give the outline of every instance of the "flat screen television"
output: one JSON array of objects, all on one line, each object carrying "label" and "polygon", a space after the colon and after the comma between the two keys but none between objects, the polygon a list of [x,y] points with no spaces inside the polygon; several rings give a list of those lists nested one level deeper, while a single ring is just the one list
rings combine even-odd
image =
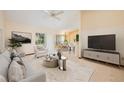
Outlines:
[{"label": "flat screen television", "polygon": [[112,35],[100,35],[92,36],[88,36],[88,48],[95,49],[109,50],[116,50],[116,38],[115,34],[110,34]]}]

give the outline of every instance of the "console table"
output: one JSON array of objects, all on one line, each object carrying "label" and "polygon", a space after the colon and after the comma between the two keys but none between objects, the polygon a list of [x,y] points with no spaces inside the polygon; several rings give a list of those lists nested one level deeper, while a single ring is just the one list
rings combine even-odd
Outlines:
[{"label": "console table", "polygon": [[119,65],[120,65],[120,53],[115,51],[110,51],[100,50],[88,49],[84,49],[83,52],[83,57],[86,58],[92,59],[105,62],[114,64]]}]

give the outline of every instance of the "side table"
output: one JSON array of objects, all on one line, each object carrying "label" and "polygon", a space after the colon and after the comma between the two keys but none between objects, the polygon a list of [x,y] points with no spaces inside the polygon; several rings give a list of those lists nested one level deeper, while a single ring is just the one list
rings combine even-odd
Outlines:
[{"label": "side table", "polygon": [[62,56],[60,60],[58,61],[59,65],[59,69],[63,71],[66,71],[66,60],[67,58],[63,56]]}]

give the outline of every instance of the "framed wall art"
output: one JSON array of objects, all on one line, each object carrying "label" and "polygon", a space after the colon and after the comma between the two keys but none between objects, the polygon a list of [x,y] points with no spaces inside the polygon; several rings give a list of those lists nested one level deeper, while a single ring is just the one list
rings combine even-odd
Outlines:
[{"label": "framed wall art", "polygon": [[13,31],[12,34],[12,39],[14,39],[19,42],[24,43],[31,43],[32,35],[31,33],[23,32],[19,32]]}]

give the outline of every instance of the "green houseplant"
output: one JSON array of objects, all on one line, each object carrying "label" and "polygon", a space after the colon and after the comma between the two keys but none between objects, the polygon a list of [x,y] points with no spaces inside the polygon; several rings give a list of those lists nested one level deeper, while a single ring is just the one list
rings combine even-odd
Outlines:
[{"label": "green houseplant", "polygon": [[12,38],[13,39],[9,39],[9,45],[7,46],[11,47],[12,51],[11,49],[11,56],[10,57],[12,61],[15,56],[14,50],[17,51],[17,48],[22,46],[22,44],[18,41]]},{"label": "green houseplant", "polygon": [[66,40],[64,40],[64,44],[66,44],[67,46],[68,42],[67,40]]},{"label": "green houseplant", "polygon": [[9,45],[7,46],[11,47],[11,48],[16,50],[17,47],[21,47],[22,45],[20,42],[12,38],[13,39],[9,39]]}]

